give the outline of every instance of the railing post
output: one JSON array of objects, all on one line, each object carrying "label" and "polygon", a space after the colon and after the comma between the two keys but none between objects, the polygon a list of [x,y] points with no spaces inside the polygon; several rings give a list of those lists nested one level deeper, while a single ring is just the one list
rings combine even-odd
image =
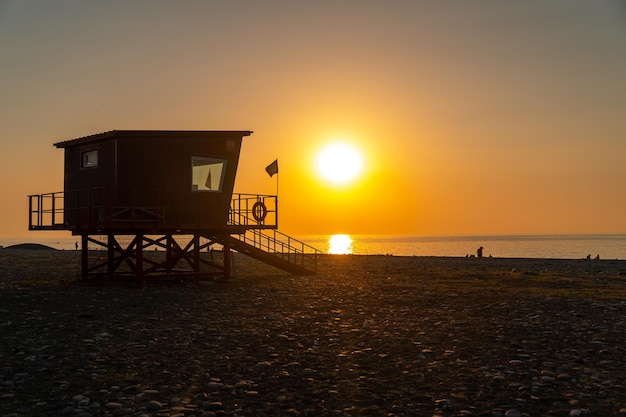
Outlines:
[{"label": "railing post", "polygon": [[32,207],[32,202],[33,196],[29,196],[29,229],[32,229],[32,214],[33,216]]},{"label": "railing post", "polygon": [[52,196],[51,218],[51,226],[54,226],[55,224],[56,210],[56,193],[53,193]]},{"label": "railing post", "polygon": [[38,200],[38,224],[41,226],[43,226],[43,206],[44,208],[43,199],[43,194]]}]

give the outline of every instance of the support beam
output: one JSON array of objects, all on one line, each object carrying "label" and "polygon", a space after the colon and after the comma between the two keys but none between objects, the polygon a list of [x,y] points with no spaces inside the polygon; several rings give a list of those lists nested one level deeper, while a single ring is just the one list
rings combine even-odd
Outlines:
[{"label": "support beam", "polygon": [[[187,277],[194,279],[220,278],[227,279],[234,277],[234,266],[233,250],[294,273],[305,274],[312,272],[285,256],[279,257],[261,248],[244,242],[241,238],[225,232],[213,235],[193,234],[179,235],[167,234],[158,236],[138,234],[133,236],[110,233],[103,235],[81,234],[82,243],[81,262],[81,276],[84,280],[94,276],[105,276],[142,281],[152,279],[182,278]],[[223,248],[219,257],[213,258],[210,248],[212,244],[220,244]],[[101,253],[97,256],[90,257],[89,244]]]},{"label": "support beam", "polygon": [[86,280],[88,276],[89,261],[88,256],[89,255],[88,250],[88,234],[82,234],[81,237],[81,279]]},{"label": "support beam", "polygon": [[166,250],[165,269],[168,274],[172,272],[173,266],[172,250],[174,245],[174,239],[172,235],[168,234],[166,237]]},{"label": "support beam", "polygon": [[115,246],[116,242],[115,237],[112,233],[107,236],[107,275],[112,276],[115,271]]},{"label": "support beam", "polygon": [[143,234],[138,234],[135,238],[135,252],[136,262],[135,266],[136,270],[136,276],[138,280],[143,280],[144,275],[143,249]]},{"label": "support beam", "polygon": [[224,279],[231,279],[231,267],[230,236],[226,234],[224,238],[223,250],[223,254],[224,260],[223,258],[224,270]]},{"label": "support beam", "polygon": [[193,261],[193,269],[196,273],[200,272],[200,237],[197,233],[193,237],[192,245]]}]

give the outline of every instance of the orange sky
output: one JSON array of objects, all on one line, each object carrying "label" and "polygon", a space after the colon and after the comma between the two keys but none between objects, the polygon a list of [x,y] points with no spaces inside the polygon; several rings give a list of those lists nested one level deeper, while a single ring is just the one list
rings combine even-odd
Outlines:
[{"label": "orange sky", "polygon": [[[264,167],[278,157],[280,168],[280,231],[291,234],[363,233],[368,234],[463,235],[553,233],[626,233],[626,7],[617,1],[480,2],[360,1],[325,2],[243,1],[230,2],[137,0],[132,2],[30,1],[0,1],[0,113],[2,201],[0,212],[0,238],[27,236],[27,195],[62,190],[63,152],[53,147],[54,142],[116,129],[254,130],[253,136],[245,137],[235,191],[274,194],[276,183],[264,173]],[[315,155],[324,144],[341,139],[358,146],[367,162],[362,178],[344,189],[330,187],[314,172]],[[34,240],[46,232],[30,232]]]}]

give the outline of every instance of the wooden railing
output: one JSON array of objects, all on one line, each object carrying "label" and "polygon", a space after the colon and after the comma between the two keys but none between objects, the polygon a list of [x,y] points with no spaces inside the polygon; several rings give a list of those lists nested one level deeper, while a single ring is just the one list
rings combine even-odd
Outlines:
[{"label": "wooden railing", "polygon": [[[216,210],[216,206],[207,207],[206,199],[187,191],[141,188],[119,187],[114,190],[103,187],[94,187],[86,189],[66,192],[56,192],[29,196],[29,230],[62,230],[103,229],[122,226],[126,224],[140,225],[144,224],[156,228],[177,229],[184,226],[199,228],[203,228],[207,210]],[[233,194],[228,211],[216,211],[217,216],[224,215],[220,228],[235,225],[250,228],[272,229],[277,227],[278,218],[277,197],[269,195],[243,194]]]}]

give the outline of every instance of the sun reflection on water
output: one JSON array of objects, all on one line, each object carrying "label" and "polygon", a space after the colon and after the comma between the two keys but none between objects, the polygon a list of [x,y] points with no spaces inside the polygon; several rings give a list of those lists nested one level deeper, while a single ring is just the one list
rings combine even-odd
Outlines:
[{"label": "sun reflection on water", "polygon": [[350,236],[345,234],[336,234],[330,236],[328,243],[329,247],[328,252],[330,254],[352,254],[352,240]]}]

